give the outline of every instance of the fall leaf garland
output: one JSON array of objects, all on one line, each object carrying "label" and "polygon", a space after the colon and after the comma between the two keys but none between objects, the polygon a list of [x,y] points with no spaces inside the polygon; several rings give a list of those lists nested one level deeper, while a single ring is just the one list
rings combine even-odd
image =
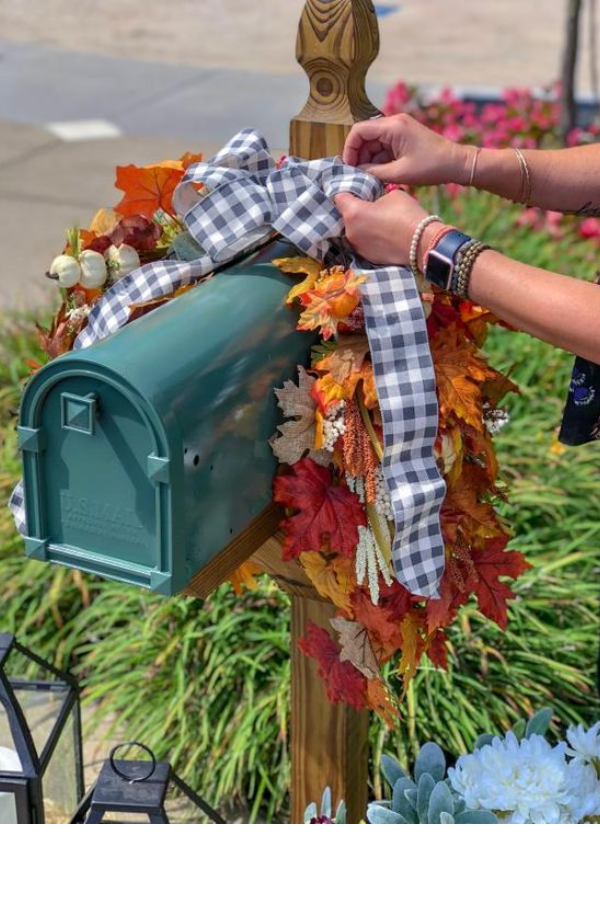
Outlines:
[{"label": "fall leaf garland", "polygon": [[317,591],[336,605],[331,624],[337,639],[311,622],[299,646],[317,661],[330,700],[370,708],[391,722],[397,713],[397,701],[380,674],[382,664],[392,660],[405,688],[424,655],[440,668],[447,665],[446,632],[462,606],[474,598],[482,614],[506,629],[509,601],[515,596],[507,580],[516,578],[529,567],[521,553],[508,549],[509,531],[493,503],[501,495],[491,429],[502,415],[498,405],[506,393],[518,389],[509,379],[489,366],[481,351],[489,323],[498,323],[492,314],[474,304],[440,292],[423,295],[432,355],[435,367],[440,414],[435,454],[448,488],[441,515],[447,561],[439,601],[411,595],[391,575],[389,566],[393,529],[389,499],[381,469],[383,433],[360,301],[360,284],[350,271],[317,269],[313,260],[276,260],[281,270],[305,276],[290,292],[286,301],[299,307],[298,329],[317,329],[324,340],[314,348],[311,371],[301,369],[295,394],[289,381],[278,395],[286,421],[271,446],[287,469],[274,479],[274,498],[286,508],[284,554],[287,559],[298,557]]}]

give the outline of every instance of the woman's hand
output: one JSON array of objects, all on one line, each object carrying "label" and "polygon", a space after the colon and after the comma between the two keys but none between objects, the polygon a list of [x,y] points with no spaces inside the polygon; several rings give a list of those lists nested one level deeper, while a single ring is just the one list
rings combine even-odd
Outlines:
[{"label": "woman's hand", "polygon": [[456,143],[445,138],[419,123],[409,115],[402,114],[363,121],[353,126],[346,140],[343,157],[345,163],[362,168],[386,182],[411,185],[433,185],[449,183],[468,184],[475,148]]},{"label": "woman's hand", "polygon": [[[335,198],[336,205],[343,215],[347,239],[359,255],[365,259],[380,265],[408,265],[411,243],[416,226],[427,214],[417,200],[403,190],[395,190],[372,202],[364,201],[350,193],[340,193]],[[422,245],[427,238],[424,234]],[[440,227],[439,223],[433,227]]]}]

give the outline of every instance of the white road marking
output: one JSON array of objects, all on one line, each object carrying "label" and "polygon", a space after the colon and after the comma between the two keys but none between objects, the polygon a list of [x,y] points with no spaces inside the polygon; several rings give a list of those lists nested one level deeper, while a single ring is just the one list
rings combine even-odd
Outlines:
[{"label": "white road marking", "polygon": [[86,119],[82,120],[77,120],[61,122],[54,122],[48,123],[44,126],[46,130],[50,132],[60,139],[67,142],[72,141],[81,141],[111,138],[116,138],[122,136],[122,131],[110,121],[102,119]]}]

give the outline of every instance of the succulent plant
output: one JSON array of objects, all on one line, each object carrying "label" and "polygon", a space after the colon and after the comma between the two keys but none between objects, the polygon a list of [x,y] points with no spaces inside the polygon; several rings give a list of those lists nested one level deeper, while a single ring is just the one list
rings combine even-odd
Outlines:
[{"label": "succulent plant", "polygon": [[304,824],[346,824],[346,807],[344,799],[338,805],[334,816],[332,818],[332,796],[330,787],[326,787],[323,793],[321,803],[320,810],[317,808],[317,804],[313,802],[307,806],[304,815]]},{"label": "succulent plant", "polygon": [[369,804],[367,811],[368,822],[372,824],[498,824],[498,819],[493,813],[483,810],[467,810],[463,800],[452,791],[446,778],[446,760],[443,752],[437,744],[428,741],[421,749],[414,764],[413,778],[409,778],[398,762],[390,756],[382,756],[382,771],[392,790],[391,800],[376,801]]}]

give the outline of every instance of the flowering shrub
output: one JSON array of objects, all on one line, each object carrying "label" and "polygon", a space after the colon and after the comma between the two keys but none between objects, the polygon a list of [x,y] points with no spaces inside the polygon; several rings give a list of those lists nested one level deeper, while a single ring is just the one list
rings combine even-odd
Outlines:
[{"label": "flowering shrub", "polygon": [[[423,96],[418,89],[399,81],[388,93],[383,109],[384,115],[393,115],[405,111],[423,124],[451,140],[493,148],[508,147],[533,148],[558,145],[560,113],[558,84],[538,97],[531,89],[508,88],[501,93],[501,102],[487,102],[480,105],[460,98],[449,88],[445,88],[435,95]],[[600,129],[597,124],[591,124],[585,129],[575,128],[568,137],[569,146],[597,139]]]},{"label": "flowering shrub", "polygon": [[[568,727],[565,740],[554,744],[545,736],[552,718],[552,709],[543,709],[527,722],[521,721],[502,737],[485,735],[478,739],[473,752],[462,756],[447,771],[445,756],[441,748],[434,743],[425,743],[417,756],[412,777],[408,776],[396,760],[388,756],[382,757],[382,771],[391,790],[391,799],[371,802],[367,810],[367,820],[372,824],[583,824],[600,823],[600,721],[587,730],[581,725]],[[306,824],[321,824],[313,804],[307,809]]]}]

